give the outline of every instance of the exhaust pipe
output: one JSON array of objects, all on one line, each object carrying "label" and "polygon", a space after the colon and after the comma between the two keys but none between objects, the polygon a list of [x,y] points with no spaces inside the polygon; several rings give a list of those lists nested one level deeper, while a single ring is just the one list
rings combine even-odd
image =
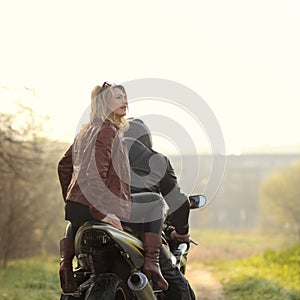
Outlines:
[{"label": "exhaust pipe", "polygon": [[129,276],[127,283],[129,287],[136,295],[139,300],[156,300],[156,296],[154,294],[153,290],[150,285],[150,284],[146,275],[140,272],[135,272]]}]

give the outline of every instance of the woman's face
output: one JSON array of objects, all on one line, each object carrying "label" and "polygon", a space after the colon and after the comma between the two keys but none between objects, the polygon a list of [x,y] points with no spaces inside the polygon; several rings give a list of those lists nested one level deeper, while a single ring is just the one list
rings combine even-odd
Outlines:
[{"label": "woman's face", "polygon": [[120,88],[116,87],[117,88],[113,88],[112,95],[112,97],[109,102],[109,105],[111,109],[116,117],[122,117],[126,115],[126,111],[128,106],[127,97],[125,93]]}]

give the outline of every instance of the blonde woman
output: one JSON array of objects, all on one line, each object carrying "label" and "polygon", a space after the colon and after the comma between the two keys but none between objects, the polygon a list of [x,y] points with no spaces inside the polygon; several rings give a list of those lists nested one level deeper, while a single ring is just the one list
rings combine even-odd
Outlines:
[{"label": "blonde woman", "polygon": [[[122,136],[127,126],[127,122],[124,117],[128,107],[127,96],[124,87],[120,85],[112,85],[105,82],[102,86],[96,86],[93,90],[91,96],[91,110],[89,123],[83,127],[68,150],[58,164],[58,172],[65,204],[65,219],[70,221],[72,226],[68,228],[67,236],[60,241],[61,262],[60,267],[60,277],[62,290],[66,293],[74,292],[77,288],[72,269],[72,260],[74,256],[74,238],[77,230],[85,221],[96,220],[105,222],[123,231],[120,219],[130,222],[131,213],[130,190],[130,168],[127,153],[127,148],[122,140]],[[145,250],[145,257],[143,269],[146,274],[155,278],[160,288],[165,289],[169,286],[162,276],[159,266],[158,259],[161,244],[160,240],[161,226],[160,231],[155,233],[151,232],[144,232],[143,239]]]}]

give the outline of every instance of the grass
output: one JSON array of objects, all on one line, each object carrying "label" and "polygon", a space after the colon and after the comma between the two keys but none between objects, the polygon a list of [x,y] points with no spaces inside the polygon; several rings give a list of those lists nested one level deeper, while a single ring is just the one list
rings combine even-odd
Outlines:
[{"label": "grass", "polygon": [[278,251],[268,250],[262,254],[254,255],[249,258],[231,261],[218,262],[213,269],[216,275],[222,283],[225,291],[226,300],[236,300],[240,299],[249,300],[263,300],[267,299],[278,300],[293,300],[300,299],[300,245]]},{"label": "grass", "polygon": [[283,236],[269,236],[252,229],[236,230],[207,230],[191,229],[191,237],[200,243],[198,247],[192,246],[189,256],[189,263],[191,267],[207,270],[212,272],[213,276],[221,282],[223,286],[226,300],[263,300],[267,299],[278,300],[300,300],[300,246],[292,246],[296,243]]},{"label": "grass", "polygon": [[0,268],[0,300],[50,300],[59,299],[60,295],[60,290],[58,274],[58,264],[59,266],[58,258],[39,258],[10,261],[7,268],[5,270]]}]

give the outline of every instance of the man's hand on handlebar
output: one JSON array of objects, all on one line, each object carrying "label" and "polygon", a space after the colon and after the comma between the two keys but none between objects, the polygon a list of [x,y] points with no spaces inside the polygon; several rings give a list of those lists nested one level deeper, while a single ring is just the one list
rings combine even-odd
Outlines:
[{"label": "man's hand on handlebar", "polygon": [[170,235],[170,238],[173,240],[177,240],[181,242],[185,242],[189,239],[190,235],[189,233],[182,235],[177,233],[176,230],[173,230]]}]

